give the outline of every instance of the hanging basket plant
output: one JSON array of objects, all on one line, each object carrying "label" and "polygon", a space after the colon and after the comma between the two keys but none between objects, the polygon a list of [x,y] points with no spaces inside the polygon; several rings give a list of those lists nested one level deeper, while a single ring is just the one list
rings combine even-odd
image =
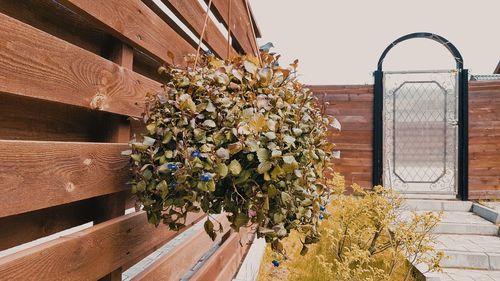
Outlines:
[{"label": "hanging basket plant", "polygon": [[[175,230],[184,227],[187,213],[203,211],[208,214],[226,213],[233,229],[252,225],[257,226],[256,232],[258,237],[265,237],[275,251],[285,253],[280,240],[296,230],[303,234],[304,245],[319,241],[318,225],[325,215],[324,208],[330,192],[324,178],[332,156],[333,144],[327,140],[328,128],[334,118],[326,117],[316,104],[312,93],[296,80],[294,74],[297,62],[286,68],[278,66],[278,57],[264,52],[260,59],[249,56],[237,57],[229,61],[224,61],[211,56],[203,56],[195,69],[168,67],[160,69],[166,76],[167,82],[162,92],[149,95],[144,120],[148,132],[138,141],[132,140],[131,169],[133,173],[132,190],[137,196],[151,223],[157,225],[162,222]],[[208,218],[204,228],[213,239],[216,235],[213,221]]]}]

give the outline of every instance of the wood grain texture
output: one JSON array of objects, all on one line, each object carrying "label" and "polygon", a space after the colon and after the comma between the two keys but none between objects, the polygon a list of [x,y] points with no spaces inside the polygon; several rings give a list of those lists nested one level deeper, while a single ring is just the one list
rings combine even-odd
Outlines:
[{"label": "wood grain texture", "polygon": [[184,57],[189,54],[195,53],[196,49],[183,38],[170,26],[140,0],[110,0],[104,1],[82,0],[61,0],[59,1],[90,21],[98,25],[109,33],[134,47],[138,48],[157,59],[166,63],[173,63],[167,53],[172,53],[175,57],[174,64],[185,64]]},{"label": "wood grain texture", "polygon": [[126,183],[129,177],[128,166],[128,157],[120,154],[124,150],[128,149],[127,144],[78,143],[24,141],[0,141],[0,153],[1,157],[0,166],[0,201],[3,202],[0,211],[0,217],[12,215],[72,202],[101,195],[117,192],[128,189]]},{"label": "wood grain texture", "polygon": [[371,188],[372,174],[372,153],[373,149],[372,145],[373,131],[373,85],[310,85],[309,87],[314,93],[318,100],[318,104],[328,103],[326,113],[333,116],[339,120],[342,128],[340,132],[332,129],[334,134],[328,139],[336,145],[335,149],[340,151],[340,158],[333,161],[335,170],[344,176],[346,181],[346,186],[356,183],[366,188]]},{"label": "wood grain texture", "polygon": [[[157,245],[163,244],[169,241],[179,234],[179,232],[169,230],[164,224],[157,227],[148,223],[144,212],[139,212],[113,219],[90,228],[34,247],[11,255],[0,258],[0,275],[3,280],[95,280],[102,277],[141,255]],[[203,218],[204,214],[189,214],[186,225],[190,226]]]},{"label": "wood grain texture", "polygon": [[96,54],[100,54],[102,45],[104,41],[108,40],[109,35],[88,22],[84,18],[58,3],[57,1],[43,0],[2,0],[0,3],[0,12],[37,28]]},{"label": "wood grain texture", "polygon": [[[231,28],[231,33],[245,52],[243,53],[256,55],[257,48],[253,34],[250,26],[251,22],[248,16],[245,4],[245,0],[231,0],[231,19],[229,19],[229,0],[213,0],[212,6],[214,14],[227,28],[230,21]],[[204,1],[208,3],[208,0]]]},{"label": "wood grain texture", "polygon": [[[202,228],[166,255],[157,260],[138,275],[131,280],[135,281],[158,280],[180,280],[184,274],[193,267],[196,263],[215,243],[219,243],[220,241],[213,242],[210,237],[206,234],[205,230]],[[216,219],[222,223],[224,231],[231,231],[230,224],[225,215],[219,215]],[[219,238],[224,234],[219,233]]]},{"label": "wood grain texture", "polygon": [[471,81],[469,86],[469,198],[474,199],[496,199],[500,198],[500,157],[500,82],[496,81]]},{"label": "wood grain texture", "polygon": [[[243,228],[238,232],[232,233],[216,251],[190,279],[192,281],[202,281],[206,280],[223,281],[232,280],[237,272],[244,257],[251,244],[248,229]],[[254,234],[250,234],[252,238]]]},{"label": "wood grain texture", "polygon": [[469,193],[469,198],[473,198],[478,200],[481,199],[486,199],[499,200],[500,198],[500,185],[498,185],[496,190],[470,190]]},{"label": "wood grain texture", "polygon": [[89,52],[7,16],[0,14],[0,76],[0,92],[42,99],[132,116],[140,116],[143,110],[144,97],[147,92],[154,92],[160,89],[160,84]]}]

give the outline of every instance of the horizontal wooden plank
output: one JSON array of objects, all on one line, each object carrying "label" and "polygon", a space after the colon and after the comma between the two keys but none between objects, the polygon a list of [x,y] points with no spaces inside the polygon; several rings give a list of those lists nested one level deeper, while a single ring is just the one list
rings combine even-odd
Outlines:
[{"label": "horizontal wooden plank", "polygon": [[323,97],[321,96],[327,96],[325,97],[332,96],[350,94],[356,95],[373,96],[373,89],[371,88],[362,87],[356,88],[340,88],[336,89],[334,88],[330,89],[322,88],[324,89],[313,87],[307,87],[319,98]]},{"label": "horizontal wooden plank", "polygon": [[326,91],[345,90],[356,90],[361,89],[366,90],[373,91],[373,85],[368,85],[352,84],[350,85],[306,85],[306,87],[307,87],[314,91]]},{"label": "horizontal wooden plank", "polygon": [[157,59],[167,63],[172,63],[169,53],[174,54],[174,64],[185,64],[184,58],[186,55],[195,53],[196,49],[183,38],[155,13],[140,0],[110,0],[104,1],[82,0],[60,0],[60,2],[101,27],[116,37],[126,42],[132,46],[138,48]]},{"label": "horizontal wooden plank", "polygon": [[483,110],[485,109],[489,109],[498,108],[500,105],[500,101],[498,98],[500,97],[500,93],[498,94],[488,96],[490,97],[485,97],[473,99],[469,101],[469,110],[479,109]]},{"label": "horizontal wooden plank", "polygon": [[496,167],[500,167],[500,158],[496,158],[490,159],[469,159],[469,166],[472,168],[485,168]]},{"label": "horizontal wooden plank", "polygon": [[353,101],[373,103],[373,97],[374,97],[372,93],[366,93],[358,91],[354,92],[348,92],[342,91],[344,92],[326,92],[320,93],[316,92],[315,97],[320,101],[332,103],[335,102],[349,101]]},{"label": "horizontal wooden plank", "polygon": [[469,184],[473,185],[478,184],[498,185],[500,185],[500,174],[496,174],[498,175],[487,176],[483,176],[479,177],[475,176],[470,176],[469,179]]},{"label": "horizontal wooden plank", "polygon": [[[166,255],[157,260],[131,280],[137,281],[140,280],[156,280],[160,279],[165,280],[180,280],[184,274],[193,267],[200,258],[216,243],[220,243],[219,239],[213,242],[202,227],[200,230],[184,241],[173,250]],[[216,220],[222,223],[225,232],[231,231],[230,224],[225,215],[220,215],[215,218]],[[219,237],[224,234],[217,232]],[[214,223],[218,229],[218,225],[214,222]]]},{"label": "horizontal wooden plank", "polygon": [[343,92],[341,93],[335,93],[320,95],[322,94],[315,94],[319,101],[323,102],[327,102],[331,103],[334,102],[351,101],[355,102],[359,101],[366,102],[373,102],[373,95],[369,94],[351,93],[347,92]]},{"label": "horizontal wooden plank", "polygon": [[[157,227],[148,223],[145,213],[141,211],[107,221],[90,228],[34,247],[11,255],[0,258],[0,276],[6,280],[96,280],[146,252],[153,247],[173,239],[180,232],[169,230],[164,224]],[[202,213],[188,214],[187,225],[192,225],[204,217]]]},{"label": "horizontal wooden plank", "polygon": [[199,281],[212,280],[217,281],[232,280],[237,271],[243,257],[250,245],[247,234],[247,229],[242,228],[239,233],[233,233],[209,259],[204,264],[191,278],[192,281]]},{"label": "horizontal wooden plank", "polygon": [[471,93],[477,91],[486,89],[489,90],[498,90],[498,89],[500,86],[500,82],[498,81],[469,81],[469,92]]},{"label": "horizontal wooden plank", "polygon": [[96,55],[0,13],[0,78],[0,92],[31,97],[96,109],[132,116],[140,116],[144,109],[144,98],[146,93],[158,91],[161,85],[156,82],[117,65]]},{"label": "horizontal wooden plank", "polygon": [[500,141],[500,136],[474,136],[469,138],[469,145],[477,145],[495,143],[499,143]]},{"label": "horizontal wooden plank", "polygon": [[338,170],[335,171],[345,177],[345,180],[351,184],[354,183],[367,182],[371,182],[371,173],[367,172],[361,172],[357,171],[353,172],[345,172]]},{"label": "horizontal wooden plank", "polygon": [[348,151],[373,151],[373,149],[372,144],[360,144],[346,143],[342,143],[336,142],[335,145],[336,145],[335,149],[338,150],[343,151],[347,150]]},{"label": "horizontal wooden plank", "polygon": [[0,133],[0,139],[9,140],[37,140],[60,141],[87,142],[102,142],[106,140],[108,133],[107,127],[108,121],[116,115],[107,112],[95,111],[85,108],[20,96],[0,94],[0,122],[1,126]]},{"label": "horizontal wooden plank", "polygon": [[344,157],[343,158],[341,154],[341,158],[335,161],[336,164],[337,162],[337,165],[347,166],[360,167],[372,167],[372,161],[365,161],[367,160],[371,160],[371,158],[359,158],[361,157],[349,158]]},{"label": "horizontal wooden plank", "polygon": [[[93,198],[68,204],[56,206],[22,214],[0,218],[0,225],[9,227],[0,228],[0,251],[50,235],[64,230],[73,227],[92,221],[95,216],[95,204],[96,198]],[[28,203],[25,200],[24,204]]]},{"label": "horizontal wooden plank", "polygon": [[371,159],[372,155],[372,152],[360,151],[342,151],[341,156],[341,158],[347,158],[354,159],[352,158],[367,159]]},{"label": "horizontal wooden plank", "polygon": [[[372,136],[371,132],[365,131],[343,131],[338,135],[334,136],[328,140],[336,144],[342,143],[345,144],[353,143],[351,144],[367,144],[372,145]],[[357,133],[355,134],[352,133]]]},{"label": "horizontal wooden plank", "polygon": [[[229,21],[231,26],[230,29],[232,34],[246,54],[251,54],[256,55],[257,48],[250,24],[250,18],[249,20],[245,4],[245,0],[232,0],[231,5],[231,12],[230,14],[231,18],[229,19],[229,0],[213,0],[212,6],[213,4],[212,10],[217,18],[223,22],[227,28]],[[208,0],[204,1],[208,3]]]},{"label": "horizontal wooden plank", "polygon": [[[202,7],[198,1],[174,0],[161,0],[193,33],[199,39],[203,29],[206,10]],[[228,50],[227,38],[223,35],[212,20],[208,17],[204,38],[204,43],[210,47],[218,56],[225,59],[227,58]],[[142,0],[151,8],[158,7],[153,0]],[[237,54],[233,47],[229,44],[229,51],[230,57],[234,56]]]},{"label": "horizontal wooden plank", "polygon": [[2,0],[0,3],[0,12],[37,28],[71,43],[83,48],[96,54],[100,54],[103,45],[108,39],[106,34],[89,23],[80,16],[61,5],[56,1],[25,0],[21,1],[15,0]]},{"label": "horizontal wooden plank", "polygon": [[500,174],[500,167],[495,166],[487,167],[475,167],[471,166],[473,167],[469,167],[469,177],[477,177],[492,176],[496,176]]},{"label": "horizontal wooden plank", "polygon": [[351,108],[368,109],[372,109],[373,107],[373,102],[371,101],[358,101],[354,102],[350,101],[346,100],[348,101],[333,101],[329,102],[329,104],[328,108]]},{"label": "horizontal wooden plank", "polygon": [[128,157],[119,154],[129,146],[125,144],[81,143],[22,141],[6,141],[0,140],[0,153],[2,160],[0,164],[0,201],[3,202],[0,211],[0,217],[7,216],[67,203],[106,194],[122,191],[128,188],[126,184],[129,178],[128,165]]},{"label": "horizontal wooden plank", "polygon": [[470,190],[469,193],[469,198],[472,199],[495,199],[500,198],[500,189],[495,189],[497,190]]},{"label": "horizontal wooden plank", "polygon": [[473,153],[469,153],[469,161],[475,160],[482,161],[487,161],[499,159],[499,155],[492,153],[485,152],[483,153],[479,152],[475,152]]},{"label": "horizontal wooden plank", "polygon": [[355,166],[335,165],[334,163],[334,170],[342,174],[362,175],[367,175],[372,172],[372,167],[368,166],[361,167]]},{"label": "horizontal wooden plank", "polygon": [[343,133],[348,132],[354,131],[356,132],[360,132],[365,131],[363,132],[372,131],[373,129],[373,125],[372,123],[364,122],[346,122],[345,118],[342,119],[344,119],[342,123],[341,124],[341,130]]}]

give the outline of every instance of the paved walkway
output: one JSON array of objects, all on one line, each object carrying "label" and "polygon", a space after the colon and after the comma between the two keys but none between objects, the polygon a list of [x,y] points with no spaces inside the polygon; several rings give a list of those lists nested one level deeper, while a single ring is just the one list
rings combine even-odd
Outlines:
[{"label": "paved walkway", "polygon": [[[449,258],[442,260],[443,273],[425,273],[426,280],[437,281],[487,281],[500,280],[500,237],[498,236],[499,226],[479,216],[472,212],[473,206],[472,202],[468,202],[440,200],[408,200],[406,204],[405,209],[419,212],[444,210],[444,216],[442,221],[436,229],[437,244],[437,248],[443,251]],[[416,267],[422,270],[422,267],[418,266]]]}]

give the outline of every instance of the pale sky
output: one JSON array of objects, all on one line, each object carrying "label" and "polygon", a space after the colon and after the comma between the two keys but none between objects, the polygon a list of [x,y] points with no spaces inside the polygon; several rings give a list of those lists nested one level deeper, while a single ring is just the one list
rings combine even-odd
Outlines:
[{"label": "pale sky", "polygon": [[[458,48],[464,59],[464,67],[469,69],[474,74],[491,74],[500,60],[500,0],[346,0],[342,1],[330,0],[250,0],[251,6],[262,34],[259,45],[272,42],[276,47],[270,50],[282,54],[281,64],[292,62],[295,58],[299,59],[300,80],[307,84],[373,84],[372,73],[383,50],[393,41],[403,35],[415,32],[430,32],[443,36]],[[454,69],[454,60],[446,49],[434,41],[423,39],[414,39],[402,43],[393,48],[385,58],[384,70],[441,69]]]}]

